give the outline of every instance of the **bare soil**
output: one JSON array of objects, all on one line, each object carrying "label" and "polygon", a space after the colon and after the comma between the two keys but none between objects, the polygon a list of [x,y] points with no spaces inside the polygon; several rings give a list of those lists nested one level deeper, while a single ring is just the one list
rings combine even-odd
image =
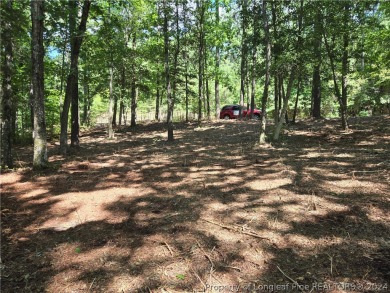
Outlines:
[{"label": "bare soil", "polygon": [[338,120],[303,121],[285,128],[282,140],[271,145],[255,146],[258,137],[259,123],[250,121],[227,121],[175,124],[175,142],[167,143],[165,124],[146,124],[131,128],[117,129],[116,139],[109,141],[103,128],[84,133],[81,138],[81,147],[65,157],[56,154],[58,143],[49,145],[50,169],[38,172],[31,170],[32,148],[24,147],[16,150],[17,169],[1,174],[1,292],[390,292],[390,117],[382,117],[350,119],[351,131],[341,131]]}]

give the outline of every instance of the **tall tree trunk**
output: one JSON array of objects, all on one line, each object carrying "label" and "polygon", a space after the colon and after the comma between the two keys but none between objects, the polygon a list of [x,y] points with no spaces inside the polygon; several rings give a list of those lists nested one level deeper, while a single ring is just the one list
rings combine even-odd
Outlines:
[{"label": "tall tree trunk", "polygon": [[164,46],[165,68],[166,90],[168,106],[167,120],[168,130],[168,141],[173,141],[174,139],[173,126],[173,120],[172,122],[173,116],[173,99],[171,95],[171,84],[169,64],[169,45],[168,22],[168,9],[166,1],[167,0],[163,0],[164,23],[163,27],[164,37]]},{"label": "tall tree trunk", "polygon": [[242,107],[244,106],[245,94],[245,82],[247,74],[246,60],[247,56],[247,34],[246,30],[247,26],[247,16],[248,12],[247,10],[248,4],[248,0],[242,0],[242,29],[241,50],[241,59],[240,74],[241,78],[240,91],[240,117],[242,117]]},{"label": "tall tree trunk", "polygon": [[87,77],[87,67],[85,67],[83,71],[83,112],[81,124],[84,125],[86,124],[88,112],[89,94],[89,87]]},{"label": "tall tree trunk", "polygon": [[65,67],[65,57],[67,53],[67,47],[68,35],[68,31],[66,31],[66,33],[63,47],[62,52],[61,72],[60,88],[59,99],[59,104],[60,114],[62,110],[63,109],[62,98],[64,85]]},{"label": "tall tree trunk", "polygon": [[342,99],[342,95],[339,88],[335,71],[334,57],[329,44],[328,41],[325,30],[323,30],[324,42],[326,47],[330,62],[333,80],[334,86],[335,94],[338,100],[340,109],[342,128],[345,130],[349,129],[348,128],[347,113]]},{"label": "tall tree trunk", "polygon": [[[71,62],[70,71],[67,79],[67,83],[64,102],[63,109],[61,115],[61,123],[60,146],[60,151],[63,155],[67,153],[68,127],[68,119],[70,104],[73,99],[73,96],[78,93],[77,86],[78,88],[78,62],[80,50],[83,40],[83,36],[86,30],[86,24],[90,8],[91,2],[90,0],[85,0],[83,6],[81,19],[76,36],[74,32],[74,27],[72,29],[71,25],[75,26],[75,15],[71,15],[70,18],[71,46]],[[69,0],[70,13],[74,12],[75,6],[76,1]],[[77,134],[77,141],[78,139],[78,132]],[[76,8],[77,11],[77,5]]]},{"label": "tall tree trunk", "polygon": [[197,3],[197,7],[199,15],[199,21],[198,25],[199,35],[198,56],[198,121],[200,122],[202,119],[202,111],[203,89],[203,51],[204,53],[203,45],[204,35],[203,28],[204,16],[203,1],[198,0]]},{"label": "tall tree trunk", "polygon": [[135,81],[135,76],[133,80],[132,79],[131,92],[131,120],[130,125],[131,127],[135,127],[137,124],[137,115],[136,111],[137,107],[137,89]]},{"label": "tall tree trunk", "polygon": [[32,31],[32,68],[33,72],[32,77],[33,101],[34,105],[34,129],[33,133],[34,145],[33,166],[37,169],[41,169],[47,167],[48,162],[47,151],[47,145],[46,141],[47,137],[46,130],[44,99],[44,52],[43,41],[44,19],[44,0],[31,0],[31,7]]},{"label": "tall tree trunk", "polygon": [[279,80],[282,85],[282,91],[283,103],[281,111],[275,131],[273,139],[276,141],[279,139],[281,130],[284,120],[285,119],[283,119],[286,114],[288,105],[288,101],[291,94],[293,83],[294,83],[295,73],[296,67],[295,69],[295,66],[291,68],[291,72],[290,75],[287,89],[287,93],[284,92],[283,80]]},{"label": "tall tree trunk", "polygon": [[173,109],[175,100],[178,100],[178,93],[177,89],[178,81],[178,76],[179,72],[178,67],[178,59],[180,51],[180,37],[179,16],[179,1],[175,0],[175,24],[176,28],[175,39],[175,43],[173,71],[173,91],[172,112],[172,117],[173,115]]},{"label": "tall tree trunk", "polygon": [[259,144],[266,144],[266,125],[267,121],[266,119],[267,109],[268,95],[270,80],[271,53],[271,43],[269,33],[269,28],[267,12],[267,0],[263,0],[262,7],[262,15],[264,31],[264,36],[265,58],[265,81],[263,93],[262,98],[262,114],[260,127]]},{"label": "tall tree trunk", "polygon": [[[278,122],[279,116],[279,94],[280,90],[279,79],[278,75],[275,72],[274,81],[274,120],[275,126]],[[275,55],[275,63],[277,58]]]},{"label": "tall tree trunk", "polygon": [[210,103],[210,96],[209,85],[208,74],[207,57],[208,59],[207,50],[207,46],[206,41],[205,39],[204,46],[204,70],[203,75],[205,79],[205,85],[204,83],[205,91],[204,89],[205,95],[205,106],[207,118],[209,120],[211,120]]},{"label": "tall tree trunk", "polygon": [[136,66],[135,62],[136,58],[136,41],[137,41],[136,37],[136,33],[134,31],[132,42],[133,59],[132,68],[132,75],[131,96],[131,127],[135,127],[137,123],[136,121],[137,119],[137,112],[136,114],[137,108],[137,87]]},{"label": "tall tree trunk", "polygon": [[313,70],[312,98],[312,105],[313,103],[312,112],[312,117],[317,119],[321,117],[321,61],[322,63],[321,56],[321,52],[322,34],[321,30],[322,22],[322,14],[321,9],[318,9],[316,13],[316,17],[314,25],[314,36],[315,34],[314,52],[315,62]]},{"label": "tall tree trunk", "polygon": [[121,99],[119,107],[119,114],[118,123],[121,127],[122,124],[122,122],[124,111],[124,103],[122,99]]},{"label": "tall tree trunk", "polygon": [[252,74],[252,86],[250,108],[251,109],[250,116],[251,120],[253,117],[253,113],[255,106],[256,84],[256,73],[257,53],[258,39],[260,38],[259,33],[259,17],[261,12],[260,7],[259,5],[258,7],[255,0],[253,0],[253,21],[254,33],[252,41]]},{"label": "tall tree trunk", "polygon": [[300,95],[301,83],[301,78],[298,79],[297,90],[296,98],[295,102],[293,115],[292,119],[292,123],[295,123],[296,121],[297,112],[299,96]]},{"label": "tall tree trunk", "polygon": [[13,115],[13,90],[12,86],[13,64],[13,49],[11,25],[11,16],[13,13],[13,0],[8,0],[7,3],[3,4],[8,17],[1,21],[2,28],[1,34],[1,38],[4,48],[3,55],[4,53],[4,61],[3,59],[1,68],[2,72],[2,87],[0,95],[1,99],[1,138],[2,142],[1,144],[3,161],[1,162],[1,166],[6,166],[9,168],[13,168],[13,152],[12,148],[13,144],[13,128],[14,124]]},{"label": "tall tree trunk", "polygon": [[[215,110],[216,110],[215,114],[215,118],[218,119],[219,118],[220,110],[220,91],[219,87],[220,63],[220,47],[218,37],[217,40],[216,50],[215,61]],[[219,11],[219,0],[215,0],[216,14],[216,26],[219,27],[219,18],[220,20]]]},{"label": "tall tree trunk", "polygon": [[79,100],[78,79],[78,67],[75,68],[76,72],[75,75],[76,75],[71,102],[71,147],[78,147],[79,145]]},{"label": "tall tree trunk", "polygon": [[185,77],[185,102],[186,122],[189,122],[189,87],[188,74],[187,70],[188,64],[188,60],[187,63]]},{"label": "tall tree trunk", "polygon": [[114,137],[114,131],[112,123],[113,117],[114,95],[113,92],[113,72],[114,70],[112,60],[110,66],[110,72],[109,70],[110,75],[109,86],[109,101],[108,122],[108,137],[109,139],[113,139]]},{"label": "tall tree trunk", "polygon": [[160,101],[161,97],[160,96],[160,78],[159,73],[157,73],[156,86],[156,98],[155,105],[156,103],[155,110],[155,121],[156,119],[159,123],[161,120],[161,112],[160,107],[161,109]]},{"label": "tall tree trunk", "polygon": [[124,110],[124,102],[126,90],[126,81],[125,66],[122,67],[121,76],[121,91],[119,107],[119,113],[118,124],[121,125],[122,125],[122,121]]},{"label": "tall tree trunk", "polygon": [[[344,7],[344,18],[343,25],[344,23],[343,42],[343,46],[342,69],[342,94],[341,92],[342,98],[343,108],[345,112],[346,113],[342,116],[347,116],[348,103],[347,98],[348,94],[347,92],[347,88],[348,80],[347,82],[348,68],[348,62],[349,58],[348,54],[349,38],[350,31],[349,33],[350,11],[350,6],[349,2],[345,2]],[[343,129],[347,129],[348,127],[347,122],[343,123]]]},{"label": "tall tree trunk", "polygon": [[210,99],[209,82],[207,75],[206,77],[206,103],[207,115],[207,119],[210,120],[211,120],[210,103]]},{"label": "tall tree trunk", "polygon": [[[304,3],[304,0],[301,0],[300,3],[299,15],[298,24],[298,37],[296,45],[296,49],[298,57],[298,73],[297,92],[295,102],[294,110],[292,119],[292,123],[295,123],[297,113],[298,103],[300,91],[302,75],[302,64],[304,64],[302,49],[303,40],[302,33],[303,17],[304,11],[303,7]],[[288,123],[288,116],[286,111],[286,123]]]},{"label": "tall tree trunk", "polygon": [[118,96],[116,95],[114,95],[114,103],[113,110],[112,125],[115,127],[117,124],[116,120],[118,109]]},{"label": "tall tree trunk", "polygon": [[[272,0],[272,7],[271,5],[272,15],[273,34],[274,42],[273,47],[273,53],[274,59],[275,64],[278,64],[279,51],[278,32],[277,19],[276,6],[276,2]],[[278,122],[280,109],[279,104],[280,98],[280,87],[279,74],[275,69],[274,82],[274,120],[275,126]]]}]

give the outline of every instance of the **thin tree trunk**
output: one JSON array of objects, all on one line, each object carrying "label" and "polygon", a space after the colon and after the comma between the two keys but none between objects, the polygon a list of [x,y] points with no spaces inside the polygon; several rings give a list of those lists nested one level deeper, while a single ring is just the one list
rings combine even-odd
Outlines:
[{"label": "thin tree trunk", "polygon": [[75,74],[76,76],[73,91],[71,103],[71,147],[79,147],[79,101],[78,80],[78,67],[75,68],[76,72]]},{"label": "thin tree trunk", "polygon": [[240,91],[240,104],[240,119],[242,116],[242,107],[244,106],[245,94],[245,82],[247,74],[246,62],[247,54],[247,34],[246,30],[247,24],[247,10],[248,0],[242,0],[242,30],[241,51],[241,63],[240,74],[241,78]]},{"label": "thin tree trunk", "polygon": [[113,95],[113,71],[114,71],[113,67],[113,63],[111,62],[110,68],[110,72],[109,91],[109,102],[108,121],[108,137],[109,139],[113,139],[114,137],[114,131],[112,123],[113,111],[114,98]]},{"label": "thin tree trunk", "polygon": [[169,46],[168,23],[168,9],[167,5],[166,0],[163,0],[164,20],[163,30],[164,32],[164,45],[165,67],[166,89],[166,90],[168,106],[167,121],[168,129],[168,141],[174,141],[173,124],[173,120],[172,122],[173,116],[173,99],[171,95],[171,84],[169,64]]},{"label": "thin tree trunk", "polygon": [[[2,143],[1,143],[3,159],[1,162],[1,166],[6,166],[9,168],[13,168],[13,128],[14,124],[13,115],[13,84],[12,80],[13,70],[13,54],[12,31],[10,19],[7,19],[7,21],[1,22],[3,28],[1,32],[1,40],[4,46],[4,60],[2,63],[2,87],[0,95],[1,99],[1,137]],[[13,14],[13,0],[9,0],[4,4],[4,8],[9,16]]]},{"label": "thin tree trunk", "polygon": [[160,102],[161,97],[160,96],[160,80],[159,73],[157,73],[156,88],[156,99],[155,104],[156,102],[155,113],[155,121],[156,119],[159,123],[161,121],[161,117]]},{"label": "thin tree trunk", "polygon": [[[174,53],[173,75],[174,73],[173,82],[173,89],[172,110],[172,114],[171,115],[173,116],[174,101],[179,99],[178,98],[178,93],[177,89],[178,79],[178,59],[180,51],[180,37],[179,16],[179,1],[177,0],[175,2],[175,22],[176,26],[175,41],[176,41]],[[170,111],[170,109],[167,110]]]},{"label": "thin tree trunk", "polygon": [[[71,45],[71,62],[70,71],[67,79],[67,83],[64,102],[63,109],[61,115],[61,123],[60,146],[60,151],[63,155],[67,153],[68,127],[68,118],[70,105],[74,95],[79,91],[75,89],[78,87],[78,61],[80,50],[83,40],[83,36],[86,30],[86,24],[88,17],[91,1],[89,0],[85,0],[83,5],[82,12],[81,20],[78,28],[77,37],[74,33],[75,19],[74,17],[77,15],[71,15],[70,18]],[[69,0],[69,4],[70,10],[74,10],[75,2],[77,6],[77,2]],[[78,138],[78,132],[77,134],[77,140]]]},{"label": "thin tree trunk", "polygon": [[[279,79],[277,75],[278,74],[275,74],[274,79],[274,120],[275,126],[278,122],[279,116]],[[276,60],[276,55],[275,58]]]},{"label": "thin tree trunk", "polygon": [[44,19],[44,0],[31,0],[31,7],[32,31],[32,68],[33,70],[32,81],[34,111],[34,129],[33,133],[34,145],[33,164],[34,168],[39,169],[46,168],[48,163],[47,150],[47,144],[46,139],[47,139],[45,118],[44,95],[44,52],[43,41]]},{"label": "thin tree trunk", "polygon": [[269,28],[267,12],[267,1],[263,0],[262,7],[262,14],[264,31],[265,59],[265,81],[263,93],[262,98],[262,114],[260,127],[259,144],[266,144],[266,128],[267,118],[266,120],[267,109],[268,95],[270,80],[271,53],[271,45],[269,33]]},{"label": "thin tree trunk", "polygon": [[131,127],[135,127],[137,124],[137,88],[135,79],[135,75],[132,81],[131,90]]},{"label": "thin tree trunk", "polygon": [[[220,51],[219,40],[217,39],[216,51],[215,60],[215,110],[216,110],[215,114],[215,118],[217,119],[219,118],[220,110],[220,97],[219,82],[219,78],[220,72],[219,74],[220,66]],[[218,28],[219,24],[219,18],[220,20],[219,11],[219,0],[215,0],[216,14],[216,25]]]},{"label": "thin tree trunk", "polygon": [[114,95],[114,103],[113,110],[112,125],[115,127],[117,124],[116,120],[118,108],[118,96],[116,95]]},{"label": "thin tree trunk", "polygon": [[300,94],[301,84],[301,80],[300,78],[298,79],[297,90],[296,98],[295,102],[293,115],[292,119],[292,123],[295,123],[296,121],[297,112],[299,96]]},{"label": "thin tree trunk", "polygon": [[131,96],[131,127],[135,127],[137,123],[137,112],[136,114],[137,108],[137,85],[136,70],[136,66],[135,62],[136,58],[136,43],[137,41],[136,37],[136,33],[133,34],[132,45],[133,56],[132,71],[132,75]]},{"label": "thin tree trunk", "polygon": [[[343,46],[342,69],[342,87],[341,85],[342,94],[341,92],[343,106],[345,113],[345,118],[347,114],[348,104],[347,96],[348,97],[347,87],[348,81],[347,82],[348,68],[348,63],[349,55],[348,57],[349,35],[349,29],[350,8],[350,4],[347,2],[345,2],[344,7],[344,21],[343,21],[345,28],[344,26],[343,39]],[[342,123],[346,125],[345,126],[345,128],[343,125],[343,129],[347,129],[348,128],[347,123]]]},{"label": "thin tree trunk", "polygon": [[206,78],[206,102],[207,108],[206,106],[207,110],[207,119],[210,120],[211,120],[210,103],[210,98],[209,85],[209,81],[207,75]]},{"label": "thin tree trunk", "polygon": [[[294,82],[295,74],[295,68],[294,66],[291,70],[290,76],[287,89],[287,93],[284,92],[284,87],[282,87],[282,91],[283,101],[282,109],[276,127],[273,139],[276,141],[279,140],[281,129],[284,121],[283,117],[286,115],[288,105],[288,101],[291,94],[292,88]],[[279,81],[283,84],[283,80]]]},{"label": "thin tree trunk", "polygon": [[121,92],[119,107],[119,113],[118,124],[122,126],[122,122],[124,110],[124,102],[126,90],[126,79],[125,70],[125,66],[122,67],[121,76],[121,89],[120,94]]},{"label": "thin tree trunk", "polygon": [[82,125],[86,125],[88,116],[89,104],[89,87],[87,73],[87,69],[84,69],[83,85],[83,96],[84,100],[83,107],[83,114]]},{"label": "thin tree trunk", "polygon": [[254,33],[252,43],[253,48],[252,49],[252,85],[250,109],[251,109],[250,114],[250,119],[252,119],[255,106],[256,84],[256,70],[257,56],[257,51],[258,39],[260,38],[259,33],[259,17],[261,12],[260,7],[261,6],[257,7],[256,2],[257,1],[253,0],[253,6],[254,4],[253,11],[253,19]]},{"label": "thin tree trunk", "polygon": [[207,120],[211,120],[210,105],[210,94],[209,87],[208,72],[207,59],[208,57],[207,53],[207,49],[206,40],[204,43],[204,70],[203,74],[205,79],[205,99],[206,101],[205,106],[206,110]]},{"label": "thin tree trunk", "polygon": [[67,52],[66,51],[68,36],[68,31],[66,31],[66,32],[63,49],[62,52],[62,56],[61,71],[60,90],[59,98],[59,102],[60,112],[62,111],[63,107],[62,102],[62,98],[64,85],[64,81],[65,69],[64,71],[65,65],[65,56]]},{"label": "thin tree trunk", "polygon": [[321,9],[318,9],[316,13],[316,17],[314,25],[315,42],[314,47],[314,52],[315,62],[313,70],[312,98],[312,118],[321,118],[321,61],[322,63],[321,56],[321,51],[322,35],[321,31],[322,17]]},{"label": "thin tree trunk", "polygon": [[199,11],[200,15],[199,22],[199,35],[198,56],[198,121],[200,122],[202,119],[202,111],[203,89],[203,37],[203,24],[204,18],[203,1],[198,0],[197,3],[197,7]]},{"label": "thin tree trunk", "polygon": [[329,56],[332,73],[333,80],[335,93],[339,103],[340,110],[341,116],[342,128],[347,131],[348,127],[347,116],[346,109],[343,102],[342,97],[337,81],[337,79],[335,71],[334,57],[331,51],[327,38],[325,30],[323,30],[324,40],[328,55]]},{"label": "thin tree trunk", "polygon": [[186,67],[185,82],[185,104],[186,118],[186,122],[189,122],[189,94],[188,79],[188,75],[187,70],[188,62]]}]

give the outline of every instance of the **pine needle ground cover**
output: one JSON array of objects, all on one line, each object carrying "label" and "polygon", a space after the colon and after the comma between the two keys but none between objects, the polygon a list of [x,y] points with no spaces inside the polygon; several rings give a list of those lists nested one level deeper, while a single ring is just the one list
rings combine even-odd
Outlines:
[{"label": "pine needle ground cover", "polygon": [[388,292],[390,288],[390,160],[390,118],[384,116],[373,118],[351,118],[349,132],[342,132],[336,120],[303,121],[285,128],[281,142],[257,147],[259,122],[231,121],[175,124],[175,142],[167,142],[165,124],[146,124],[131,128],[117,129],[115,140],[108,140],[104,128],[82,133],[80,149],[66,157],[58,155],[58,142],[49,147],[50,168],[39,172],[31,171],[31,150],[25,147],[17,150],[15,169],[1,174],[1,286],[2,292],[284,292]]}]

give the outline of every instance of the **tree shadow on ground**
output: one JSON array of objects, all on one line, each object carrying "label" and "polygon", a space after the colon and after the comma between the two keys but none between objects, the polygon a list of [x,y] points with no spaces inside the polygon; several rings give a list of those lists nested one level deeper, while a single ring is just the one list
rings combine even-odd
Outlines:
[{"label": "tree shadow on ground", "polygon": [[[38,173],[23,169],[2,175],[2,292],[9,292],[84,292],[185,292],[195,290],[228,292],[229,286],[241,286],[241,291],[248,285],[289,284],[290,292],[306,291],[292,287],[292,279],[301,285],[330,284],[336,286],[343,282],[354,284],[384,284],[389,279],[389,175],[387,154],[389,145],[388,117],[374,118],[371,124],[357,122],[356,130],[343,134],[333,130],[334,120],[298,124],[286,132],[283,140],[272,147],[252,148],[258,135],[258,123],[249,121],[236,121],[205,123],[200,127],[195,124],[177,124],[175,134],[178,141],[166,143],[164,126],[157,124],[121,129],[116,140],[107,141],[100,130],[83,135],[81,149],[68,157],[57,156],[53,145],[51,159],[53,168]],[[372,131],[377,126],[380,131]]]}]

